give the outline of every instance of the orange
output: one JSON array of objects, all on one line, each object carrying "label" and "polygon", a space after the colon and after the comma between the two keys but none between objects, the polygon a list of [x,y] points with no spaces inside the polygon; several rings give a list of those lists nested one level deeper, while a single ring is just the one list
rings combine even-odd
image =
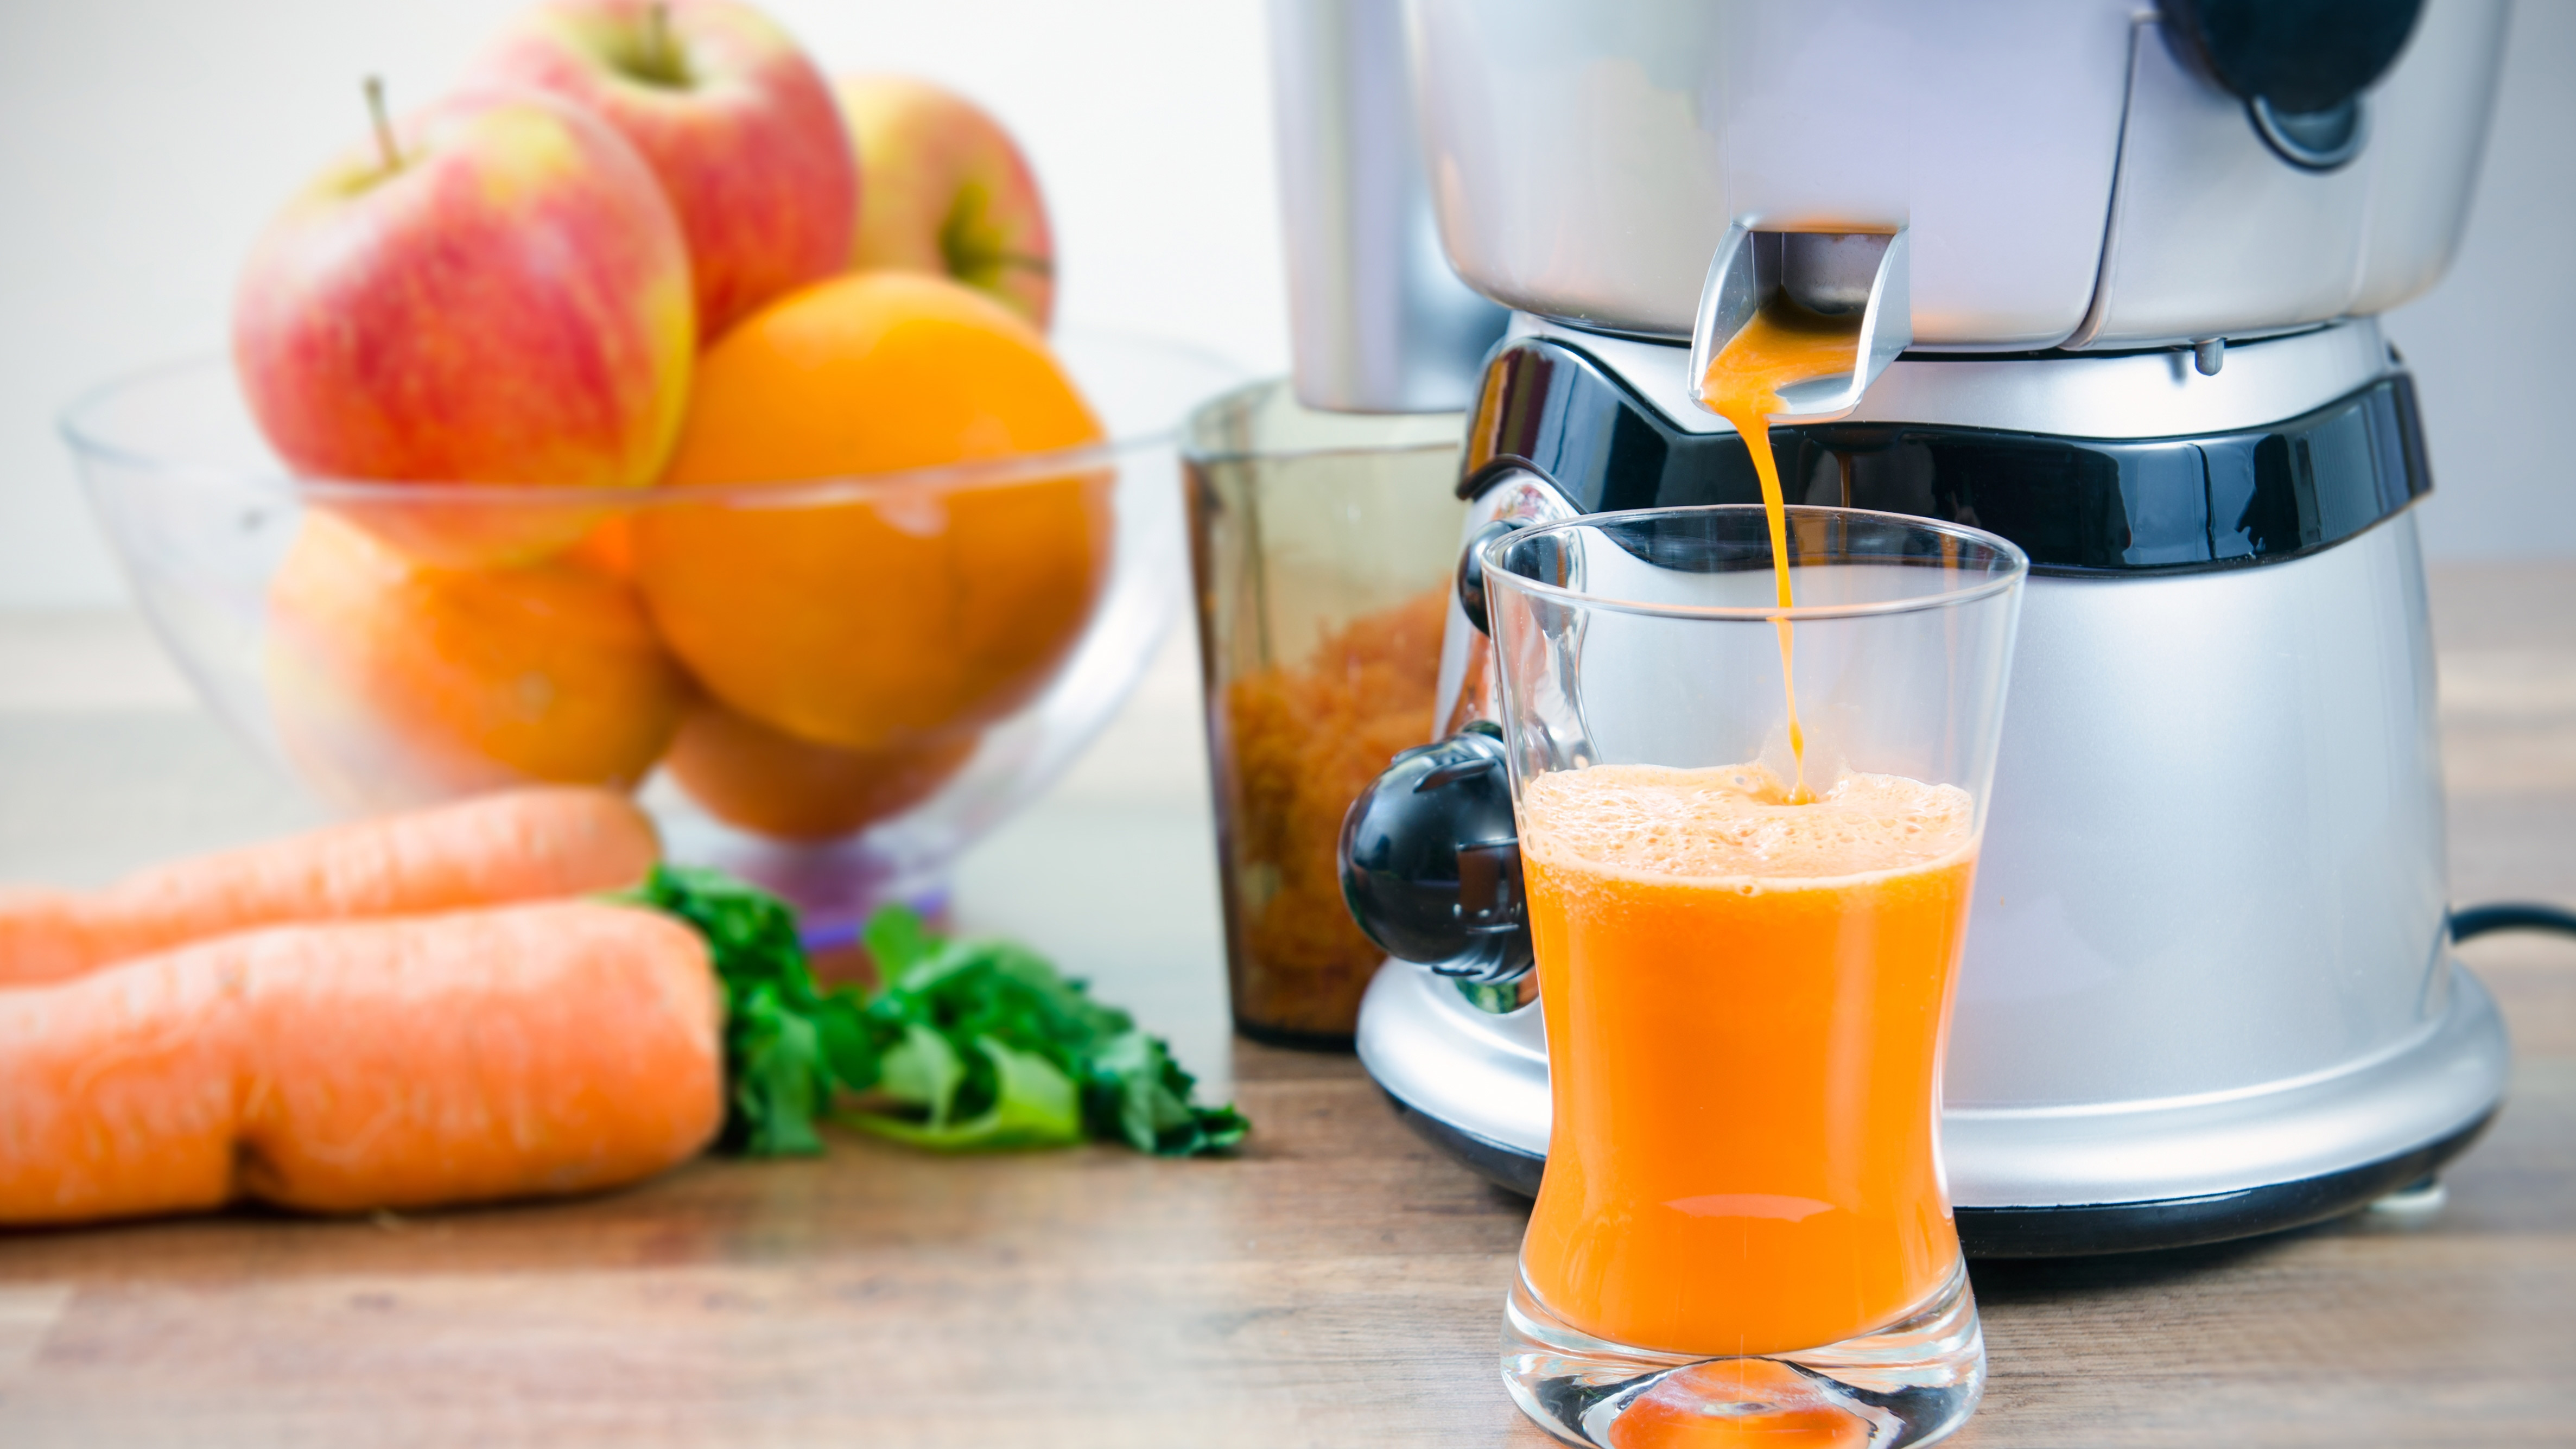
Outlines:
[{"label": "orange", "polygon": [[[953,739],[1017,709],[1051,679],[1085,627],[1111,563],[1110,473],[1104,468],[1063,477],[964,486],[884,481],[845,503],[761,507],[739,498],[656,507],[636,519],[636,576],[661,634],[707,689],[736,711],[790,735],[847,749],[884,750]],[[680,488],[857,477],[1092,444],[1103,430],[1036,330],[999,304],[943,277],[880,271],[838,277],[787,296],[736,327],[703,356],[667,483]]]},{"label": "orange", "polygon": [[670,743],[689,694],[685,677],[661,648],[632,589],[607,574],[563,559],[522,566],[470,569],[425,565],[328,512],[311,513],[270,585],[266,666],[273,717],[290,757],[319,790],[340,804],[367,809],[397,808],[528,781],[633,786]]},{"label": "orange", "polygon": [[631,584],[634,578],[634,520],[630,514],[619,512],[602,519],[563,553],[565,560]]},{"label": "orange", "polygon": [[688,712],[665,765],[691,797],[719,819],[743,829],[788,840],[825,840],[844,836],[919,804],[958,772],[981,741],[971,733],[935,743],[876,751],[857,751],[816,744],[779,732],[708,700]]}]

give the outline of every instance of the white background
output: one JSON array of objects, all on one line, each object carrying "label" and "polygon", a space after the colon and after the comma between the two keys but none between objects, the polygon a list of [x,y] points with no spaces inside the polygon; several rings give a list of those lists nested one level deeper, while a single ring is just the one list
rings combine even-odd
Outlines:
[{"label": "white background", "polygon": [[[86,386],[145,362],[222,348],[232,271],[267,214],[331,153],[363,134],[358,78],[382,72],[398,106],[423,102],[452,82],[515,0],[0,0],[0,607],[82,606],[120,597],[113,566],[87,519],[52,417]],[[1287,343],[1259,0],[772,0],[768,5],[831,70],[902,68],[954,84],[993,108],[1030,149],[1058,221],[1065,320],[1146,330],[1198,343],[1260,372],[1284,369]],[[2388,321],[2420,380],[2440,491],[2425,508],[2426,537],[2438,556],[2576,554],[2576,490],[2566,436],[2576,401],[2576,0],[2522,0],[2469,236],[2447,282]]]}]

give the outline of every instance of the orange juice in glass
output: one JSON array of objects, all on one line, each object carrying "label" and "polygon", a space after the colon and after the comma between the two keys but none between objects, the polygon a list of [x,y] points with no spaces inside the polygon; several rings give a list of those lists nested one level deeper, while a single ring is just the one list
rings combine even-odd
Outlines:
[{"label": "orange juice in glass", "polygon": [[1972,529],[1850,509],[1787,509],[1787,559],[1799,603],[1779,605],[1763,509],[1724,506],[1596,515],[1499,539],[1484,561],[1530,926],[1547,1032],[1554,1114],[1547,1164],[1508,1311],[1504,1376],[1520,1405],[1560,1438],[1602,1445],[1919,1444],[1965,1421],[1983,1384],[1983,1347],[1942,1180],[1938,1138],[1941,1063],[2025,562],[2013,545]]}]

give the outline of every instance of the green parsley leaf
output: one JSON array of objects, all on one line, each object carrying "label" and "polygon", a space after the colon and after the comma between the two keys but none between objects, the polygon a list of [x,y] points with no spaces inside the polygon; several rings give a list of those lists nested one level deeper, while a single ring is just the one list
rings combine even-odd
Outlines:
[{"label": "green parsley leaf", "polygon": [[725,994],[729,1111],[720,1146],[753,1156],[813,1154],[823,1148],[814,1123],[826,1115],[883,1137],[942,1152],[1059,1146],[1094,1137],[1164,1156],[1227,1152],[1243,1141],[1250,1124],[1233,1107],[1197,1105],[1194,1078],[1172,1059],[1166,1042],[1137,1030],[1130,1014],[1092,999],[1084,982],[1064,977],[1047,960],[1012,942],[943,940],[907,908],[887,907],[871,917],[862,936],[884,983],[871,995],[815,983],[790,909],[777,898],[712,870],[662,866],[637,890],[613,898],[668,911],[706,938]]},{"label": "green parsley leaf", "polygon": [[[992,1066],[996,1083],[991,1107],[973,1118],[949,1124],[935,1119],[918,1121],[881,1112],[848,1112],[839,1119],[881,1136],[932,1150],[955,1151],[1068,1146],[1087,1140],[1076,1085],[1045,1056],[1015,1050],[986,1037],[975,1042],[973,1050]],[[945,1041],[937,1034],[915,1027],[932,1041]],[[890,1081],[893,1058],[888,1056]]]},{"label": "green parsley leaf", "polygon": [[1212,1108],[1193,1105],[1195,1079],[1174,1061],[1164,1040],[1130,1030],[1108,1040],[1093,1054],[1086,1098],[1095,1135],[1120,1138],[1142,1151],[1162,1155],[1185,1156],[1226,1151],[1238,1145],[1249,1130],[1249,1122],[1230,1105]]},{"label": "green parsley leaf", "polygon": [[823,1150],[814,1125],[841,1092],[871,1088],[879,1075],[878,1052],[866,1026],[863,1000],[849,987],[826,992],[814,982],[791,910],[777,898],[716,871],[662,865],[637,889],[611,898],[668,912],[693,927],[707,941],[727,1005],[724,1041],[729,1092],[727,1121],[718,1139],[721,1149],[749,1156],[812,1155]]},{"label": "green parsley leaf", "polygon": [[884,1055],[879,1088],[895,1101],[923,1110],[926,1126],[934,1131],[947,1127],[957,1094],[967,1079],[967,1069],[947,1037],[923,1024],[905,1023],[902,1039]]}]

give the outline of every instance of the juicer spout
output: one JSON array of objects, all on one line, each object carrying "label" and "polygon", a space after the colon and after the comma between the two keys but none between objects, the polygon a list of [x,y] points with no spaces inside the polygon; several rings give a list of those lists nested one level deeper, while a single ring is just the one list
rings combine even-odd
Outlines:
[{"label": "juicer spout", "polygon": [[1713,256],[1696,315],[1690,363],[1690,397],[1704,409],[1711,406],[1702,389],[1711,365],[1728,343],[1765,307],[1781,299],[1832,318],[1859,314],[1859,339],[1850,372],[1792,383],[1777,390],[1783,405],[1771,421],[1782,424],[1824,422],[1852,412],[1869,384],[1912,342],[1907,231],[1764,231],[1739,223],[1730,227]]}]

